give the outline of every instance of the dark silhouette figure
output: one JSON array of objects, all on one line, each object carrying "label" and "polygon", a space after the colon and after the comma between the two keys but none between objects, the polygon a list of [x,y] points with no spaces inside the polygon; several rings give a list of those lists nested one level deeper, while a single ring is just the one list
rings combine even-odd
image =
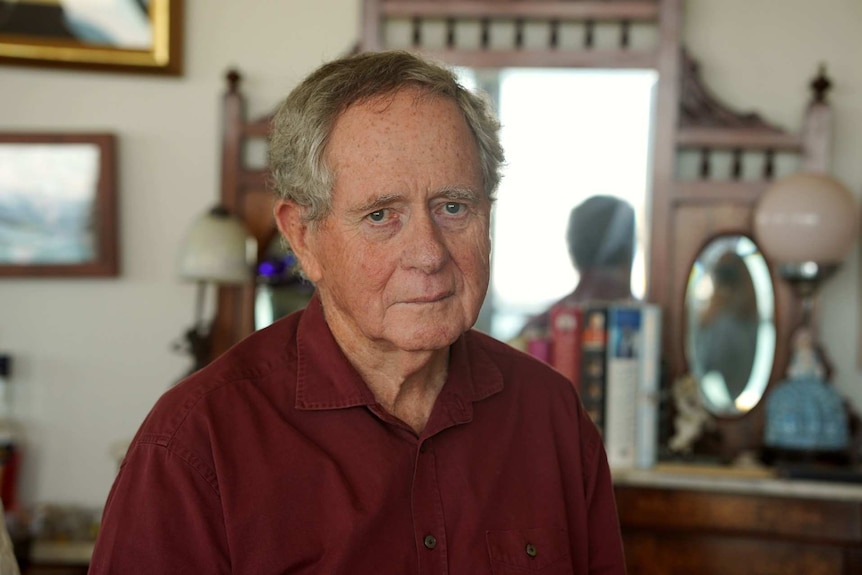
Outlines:
[{"label": "dark silhouette figure", "polygon": [[590,302],[634,300],[631,290],[631,276],[635,245],[635,212],[631,205],[622,199],[605,195],[590,196],[571,211],[567,228],[566,239],[571,260],[580,277],[574,290],[542,313],[530,319],[522,330],[521,334],[531,330],[547,331],[551,309],[561,305],[576,306]]}]

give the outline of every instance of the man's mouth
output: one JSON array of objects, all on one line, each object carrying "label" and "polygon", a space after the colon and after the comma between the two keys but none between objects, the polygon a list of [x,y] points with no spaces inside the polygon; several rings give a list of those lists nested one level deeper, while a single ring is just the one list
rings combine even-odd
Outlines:
[{"label": "man's mouth", "polygon": [[440,302],[452,296],[452,292],[446,291],[448,292],[441,292],[433,294],[424,295],[407,299],[402,303],[415,304],[424,304]]}]

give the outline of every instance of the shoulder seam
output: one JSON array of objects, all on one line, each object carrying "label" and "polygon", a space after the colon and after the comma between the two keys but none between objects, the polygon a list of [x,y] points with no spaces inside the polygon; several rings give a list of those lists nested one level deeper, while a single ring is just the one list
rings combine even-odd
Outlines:
[{"label": "shoulder seam", "polygon": [[250,380],[254,378],[264,377],[271,374],[275,369],[274,365],[268,364],[266,370],[258,369],[253,369],[254,373],[235,374],[231,377],[217,378],[212,382],[202,385],[185,401],[179,409],[173,426],[168,436],[170,441],[174,439],[191,412],[202,399],[211,393],[228,385],[245,380]]},{"label": "shoulder seam", "polygon": [[138,442],[162,446],[185,462],[205,479],[219,496],[220,493],[216,473],[194,451],[177,440],[177,435],[196,406],[208,395],[231,384],[241,381],[250,380],[256,377],[264,377],[270,374],[277,368],[268,362],[264,369],[255,367],[251,373],[233,374],[227,377],[217,378],[213,381],[202,385],[184,402],[175,417],[169,433],[163,434],[142,434]]},{"label": "shoulder seam", "polygon": [[168,452],[176,456],[193,470],[210,485],[217,497],[221,497],[216,474],[206,463],[187,447],[177,441],[171,436],[159,434],[146,434],[138,438],[137,444],[142,445],[149,445],[162,448]]}]

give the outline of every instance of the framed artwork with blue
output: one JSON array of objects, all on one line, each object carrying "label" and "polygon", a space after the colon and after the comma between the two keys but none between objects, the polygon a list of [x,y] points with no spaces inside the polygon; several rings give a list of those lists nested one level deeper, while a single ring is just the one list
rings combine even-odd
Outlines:
[{"label": "framed artwork with blue", "polygon": [[118,275],[116,173],[116,137],[108,133],[51,134],[38,133],[0,133],[0,277],[104,277]]}]

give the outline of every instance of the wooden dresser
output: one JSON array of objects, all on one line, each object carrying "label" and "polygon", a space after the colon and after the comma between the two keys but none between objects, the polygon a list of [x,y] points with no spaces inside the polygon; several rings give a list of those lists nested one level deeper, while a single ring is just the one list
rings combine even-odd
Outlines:
[{"label": "wooden dresser", "polygon": [[779,479],[766,472],[723,472],[701,468],[659,467],[654,470],[618,473],[615,477],[615,488],[630,575],[862,575],[862,485]]}]

